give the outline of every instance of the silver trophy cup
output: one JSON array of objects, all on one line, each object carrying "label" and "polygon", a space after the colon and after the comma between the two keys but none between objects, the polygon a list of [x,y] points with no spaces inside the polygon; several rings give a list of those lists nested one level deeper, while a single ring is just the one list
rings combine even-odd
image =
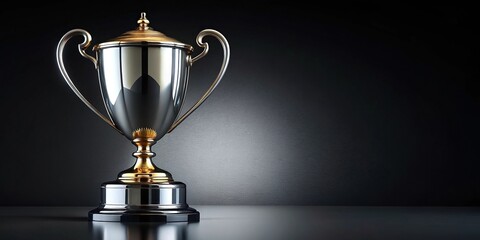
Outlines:
[{"label": "silver trophy cup", "polygon": [[[137,159],[132,167],[119,173],[117,180],[103,183],[101,187],[101,202],[99,206],[88,213],[90,221],[123,221],[192,222],[199,221],[199,212],[188,206],[186,199],[186,186],[183,182],[174,181],[170,173],[157,167],[152,161],[155,154],[150,147],[166,134],[172,131],[207,99],[222,79],[228,65],[230,52],[228,42],[222,34],[212,29],[203,30],[198,34],[196,42],[204,51],[192,58],[193,47],[178,41],[152,29],[144,13],[141,13],[137,28],[118,37],[94,46],[95,57],[85,53],[91,43],[91,36],[86,30],[74,29],[66,33],[59,42],[56,51],[58,67],[65,80],[72,90],[88,107],[108,124],[137,146],[137,151],[132,154]],[[80,92],[73,83],[64,66],[63,51],[67,42],[74,36],[83,36],[84,40],[78,47],[80,54],[94,63],[98,73],[101,92],[108,116],[105,116],[92,105]],[[208,43],[203,41],[204,36],[212,36],[219,40],[224,50],[223,62],[219,73],[208,90],[192,107],[179,116],[187,91],[190,67],[195,62],[207,54],[209,49]]]}]

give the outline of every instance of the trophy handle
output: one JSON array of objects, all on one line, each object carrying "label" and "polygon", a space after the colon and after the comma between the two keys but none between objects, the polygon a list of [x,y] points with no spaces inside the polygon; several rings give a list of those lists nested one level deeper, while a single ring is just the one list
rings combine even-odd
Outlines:
[{"label": "trophy handle", "polygon": [[224,36],[219,32],[215,30],[211,29],[205,29],[200,32],[197,36],[196,41],[199,46],[203,48],[202,52],[193,58],[189,59],[189,63],[192,64],[203,57],[207,54],[209,50],[209,46],[207,42],[203,42],[203,38],[206,36],[212,36],[218,39],[223,48],[224,54],[223,61],[219,72],[216,78],[213,82],[209,88],[195,104],[184,114],[174,122],[168,131],[169,134],[172,131],[181,123],[193,112],[208,98],[220,82],[224,75],[228,65],[230,56],[230,48],[228,42]]},{"label": "trophy handle", "polygon": [[78,44],[78,49],[81,55],[94,63],[96,69],[97,67],[97,59],[87,54],[85,51],[91,43],[92,36],[86,31],[82,29],[73,29],[68,32],[62,37],[57,46],[56,54],[57,62],[59,68],[61,73],[68,85],[82,102],[99,117],[112,127],[121,133],[121,132],[114,124],[112,120],[106,117],[93,106],[82,94],[76,87],[69,76],[65,68],[63,60],[63,51],[66,44],[71,38],[78,35],[83,35],[84,39],[83,43]]}]

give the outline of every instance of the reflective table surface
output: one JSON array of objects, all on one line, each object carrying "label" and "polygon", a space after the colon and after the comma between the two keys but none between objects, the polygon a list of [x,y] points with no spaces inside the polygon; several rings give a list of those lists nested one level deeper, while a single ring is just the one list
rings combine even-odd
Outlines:
[{"label": "reflective table surface", "polygon": [[87,212],[95,207],[0,207],[0,239],[113,239],[117,240],[130,239],[160,239],[164,240],[183,239],[206,239],[210,240],[223,239],[227,240],[272,239],[280,240],[287,239],[420,239],[480,239],[480,207],[372,207],[308,206],[219,206],[191,205],[202,213],[199,223],[169,223],[165,224],[149,223],[88,222],[87,217]]}]

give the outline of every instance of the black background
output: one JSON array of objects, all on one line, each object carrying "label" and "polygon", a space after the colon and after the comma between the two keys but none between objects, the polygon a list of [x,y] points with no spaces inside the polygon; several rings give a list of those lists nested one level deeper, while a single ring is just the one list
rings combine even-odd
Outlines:
[{"label": "black background", "polygon": [[[82,2],[57,5],[22,6],[16,3],[1,9],[0,80],[1,139],[0,205],[96,205],[99,200],[99,185],[116,178],[117,173],[133,164],[134,146],[94,115],[70,90],[60,75],[55,58],[55,49],[62,35],[75,27],[90,31],[95,45],[135,28],[140,12],[145,11],[154,29],[196,47],[195,56],[199,51],[195,44],[196,34],[204,28],[213,28],[224,34],[231,46],[231,61],[224,79],[209,99],[178,128],[155,145],[156,163],[173,174],[174,178],[187,184],[189,204],[307,204],[330,205],[478,205],[480,201],[479,153],[480,107],[478,14],[473,6],[457,5],[382,4],[359,2],[312,6],[306,3],[246,2],[229,3],[152,1],[109,4]],[[88,99],[104,113],[94,66],[76,52],[76,44],[82,42],[80,37],[69,42],[65,54],[66,65],[73,80]],[[192,67],[187,103],[189,107],[204,92],[217,73],[222,58],[221,46],[210,38],[211,53]]]}]

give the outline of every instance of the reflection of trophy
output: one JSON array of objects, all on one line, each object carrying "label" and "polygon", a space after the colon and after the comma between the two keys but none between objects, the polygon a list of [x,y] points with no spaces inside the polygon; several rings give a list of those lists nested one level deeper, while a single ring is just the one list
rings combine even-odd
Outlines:
[{"label": "reflection of trophy", "polygon": [[142,223],[120,222],[91,222],[89,225],[93,240],[109,240],[113,239],[118,240],[184,240],[188,239],[188,226],[192,226],[186,222],[164,223],[147,223],[149,224]]},{"label": "reflection of trophy", "polygon": [[[229,59],[229,45],[223,35],[214,30],[208,29],[201,31],[197,37],[197,44],[204,49],[200,54],[192,58],[193,47],[178,41],[152,29],[143,12],[137,28],[109,41],[93,46],[97,57],[92,57],[85,52],[91,42],[91,35],[85,30],[75,29],[66,33],[59,42],[56,53],[59,68],[67,83],[78,97],[95,113],[111,126],[133,142],[139,148],[133,155],[137,160],[132,167],[119,173],[117,181],[103,183],[101,187],[101,205],[89,212],[89,219],[93,221],[160,221],[164,222],[183,221],[195,222],[199,220],[199,213],[194,209],[189,207],[186,201],[186,184],[174,181],[170,173],[155,166],[151,159],[155,154],[150,150],[153,144],[176,127],[205,101],[219,83],[225,72]],[[63,61],[63,51],[68,39],[78,35],[84,36],[84,42],[78,45],[80,54],[94,63],[98,73],[101,90],[108,117],[99,112],[76,88],[66,71]],[[190,68],[193,63],[207,54],[209,49],[208,43],[203,42],[203,38],[210,35],[217,38],[222,45],[224,52],[223,64],[217,77],[205,94],[182,116],[178,117],[186,94]]]}]

